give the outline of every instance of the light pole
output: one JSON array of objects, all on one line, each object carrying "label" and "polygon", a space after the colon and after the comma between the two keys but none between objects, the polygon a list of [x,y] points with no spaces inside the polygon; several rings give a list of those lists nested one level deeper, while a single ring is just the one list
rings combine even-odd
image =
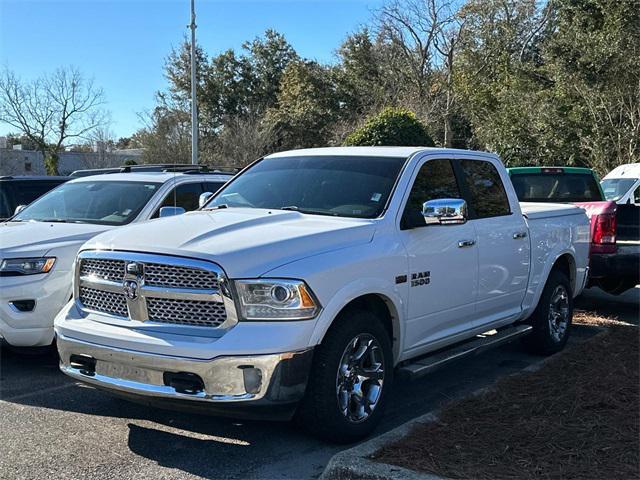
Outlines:
[{"label": "light pole", "polygon": [[192,147],[191,164],[198,164],[198,120],[197,116],[196,75],[196,40],[195,33],[196,25],[195,21],[196,17],[195,12],[195,0],[191,0],[191,21],[190,25],[191,33],[191,115],[192,137]]}]

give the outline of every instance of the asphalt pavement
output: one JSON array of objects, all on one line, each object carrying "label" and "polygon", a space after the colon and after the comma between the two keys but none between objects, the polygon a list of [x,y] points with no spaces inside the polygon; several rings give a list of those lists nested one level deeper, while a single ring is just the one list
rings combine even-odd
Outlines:
[{"label": "asphalt pavement", "polygon": [[[305,479],[318,477],[331,457],[339,451],[348,447],[327,444],[310,437],[290,423],[241,421],[161,410],[142,406],[114,398],[88,387],[79,386],[59,372],[55,356],[33,356],[15,353],[3,348],[0,354],[0,479],[24,478],[143,479],[188,479],[192,478],[239,479]],[[451,365],[417,381],[396,382],[386,415],[376,434],[383,433],[417,416],[428,412],[453,399],[460,398],[482,387],[489,386],[502,376],[516,373],[541,359],[523,352],[517,342]],[[596,290],[587,292],[577,303],[577,307],[637,324],[640,305],[640,288],[636,288],[620,297],[610,296]],[[571,343],[582,342],[597,331],[588,327],[576,327],[571,338]]]}]

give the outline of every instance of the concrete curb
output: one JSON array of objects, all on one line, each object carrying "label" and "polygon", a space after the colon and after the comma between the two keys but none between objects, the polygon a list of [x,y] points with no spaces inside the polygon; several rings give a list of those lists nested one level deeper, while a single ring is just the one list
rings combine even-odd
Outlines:
[{"label": "concrete curb", "polygon": [[[405,423],[386,433],[348,449],[338,453],[331,458],[319,480],[447,480],[446,478],[431,474],[423,474],[394,465],[379,463],[369,459],[372,455],[386,445],[400,440],[411,432],[416,425],[425,424],[437,421],[438,415],[436,410],[410,420]],[[538,360],[519,371],[506,376],[516,376],[535,372],[539,370],[555,356],[555,355]],[[472,392],[469,396],[477,396],[495,388],[495,383]],[[592,338],[596,338],[603,335],[609,330],[605,327],[597,326],[594,329],[599,330]]]},{"label": "concrete curb", "polygon": [[423,474],[393,465],[379,463],[370,459],[371,455],[384,446],[399,440],[406,436],[416,425],[429,423],[436,421],[437,417],[434,413],[430,412],[407,422],[386,433],[334,455],[321,475],[319,480],[394,480],[398,479],[407,480],[443,480],[442,478],[434,475]]}]

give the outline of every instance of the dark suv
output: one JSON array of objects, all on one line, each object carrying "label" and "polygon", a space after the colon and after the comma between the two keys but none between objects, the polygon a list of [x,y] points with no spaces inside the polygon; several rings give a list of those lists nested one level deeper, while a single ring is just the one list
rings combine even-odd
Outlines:
[{"label": "dark suv", "polygon": [[27,205],[45,193],[70,179],[70,177],[58,176],[0,176],[0,222],[8,218],[13,216],[16,208],[21,205]]}]

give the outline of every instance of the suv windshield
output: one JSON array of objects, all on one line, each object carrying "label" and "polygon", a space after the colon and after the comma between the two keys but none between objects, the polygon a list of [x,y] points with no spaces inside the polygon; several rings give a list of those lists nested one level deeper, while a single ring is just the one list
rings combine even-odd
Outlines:
[{"label": "suv windshield", "polygon": [[636,182],[639,179],[631,178],[620,178],[616,179],[606,179],[601,182],[601,185],[607,200],[616,201],[620,199]]},{"label": "suv windshield", "polygon": [[331,156],[302,156],[298,157],[279,157],[262,160],[221,189],[206,206],[206,209],[224,206],[291,210],[314,214],[362,218],[374,218],[381,214],[398,175],[406,159],[397,157]]},{"label": "suv windshield", "polygon": [[596,180],[592,174],[568,173],[530,173],[522,174],[512,173],[511,179],[519,201],[536,202],[565,202],[569,203],[580,202],[600,201],[604,200]]},{"label": "suv windshield", "polygon": [[121,225],[131,222],[139,213],[157,190],[161,184],[130,181],[84,181],[64,184],[43,196],[14,217],[11,221],[45,221],[79,223],[88,223],[110,225]]}]

